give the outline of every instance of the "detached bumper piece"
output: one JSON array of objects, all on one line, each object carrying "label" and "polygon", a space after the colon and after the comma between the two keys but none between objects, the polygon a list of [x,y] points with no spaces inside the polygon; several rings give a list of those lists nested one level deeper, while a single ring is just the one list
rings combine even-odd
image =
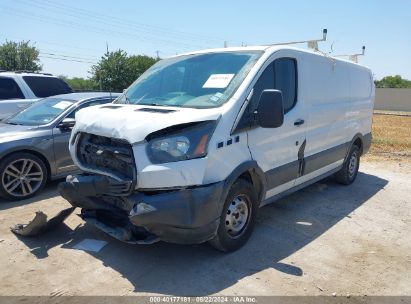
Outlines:
[{"label": "detached bumper piece", "polygon": [[188,244],[201,243],[210,239],[215,235],[218,227],[220,210],[219,209],[221,196],[223,189],[223,182],[204,186],[173,190],[164,190],[140,192],[136,191],[123,195],[114,195],[113,186],[116,182],[110,178],[101,176],[80,175],[68,177],[66,182],[59,184],[59,193],[75,207],[81,207],[81,216],[86,222],[91,224],[115,238],[124,242],[135,244],[150,244],[160,240],[176,243]]},{"label": "detached bumper piece", "polygon": [[55,216],[47,221],[47,215],[40,211],[36,212],[35,218],[27,224],[18,224],[13,227],[11,227],[11,231],[18,235],[25,236],[36,236],[45,232],[55,227],[63,222],[75,209],[75,207],[71,207],[61,211]]}]

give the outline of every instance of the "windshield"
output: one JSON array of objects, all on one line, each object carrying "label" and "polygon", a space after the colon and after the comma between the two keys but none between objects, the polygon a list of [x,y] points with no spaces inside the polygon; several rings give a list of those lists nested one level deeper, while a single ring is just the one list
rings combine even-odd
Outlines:
[{"label": "windshield", "polygon": [[46,98],[37,102],[6,120],[5,122],[9,124],[26,125],[43,125],[49,123],[55,119],[68,108],[76,102],[74,100],[70,100],[58,98]]},{"label": "windshield", "polygon": [[134,83],[130,87],[115,103],[131,104],[204,108],[218,107],[228,100],[244,79],[252,67],[263,52],[232,52],[212,53],[183,56],[162,60],[157,63],[148,70]]}]

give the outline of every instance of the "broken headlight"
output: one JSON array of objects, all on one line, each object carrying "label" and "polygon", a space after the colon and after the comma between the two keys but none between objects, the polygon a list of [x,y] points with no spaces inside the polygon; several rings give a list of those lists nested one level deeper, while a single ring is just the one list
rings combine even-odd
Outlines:
[{"label": "broken headlight", "polygon": [[175,126],[152,134],[148,137],[147,153],[151,162],[156,164],[161,163],[173,162],[203,157],[207,155],[207,150],[208,144],[216,125],[216,121],[209,121],[188,125]]}]

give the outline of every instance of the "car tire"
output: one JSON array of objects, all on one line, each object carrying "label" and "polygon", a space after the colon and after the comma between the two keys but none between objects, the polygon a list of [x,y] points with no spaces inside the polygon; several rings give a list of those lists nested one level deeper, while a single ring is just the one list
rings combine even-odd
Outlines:
[{"label": "car tire", "polygon": [[210,245],[219,250],[225,252],[235,251],[246,243],[252,233],[256,220],[258,208],[258,200],[256,191],[251,183],[243,179],[238,179],[231,187],[226,198],[221,216],[219,225],[216,236],[212,240],[208,241]]},{"label": "car tire", "polygon": [[335,174],[335,178],[338,183],[345,185],[349,185],[353,183],[357,176],[359,168],[360,162],[360,150],[358,146],[354,144],[351,148],[347,158],[343,164],[342,168]]},{"label": "car tire", "polygon": [[42,190],[47,181],[47,169],[43,161],[38,157],[30,153],[22,152],[17,152],[3,158],[0,162],[0,195],[9,200],[13,200],[13,201],[25,199],[32,197],[40,191]]}]

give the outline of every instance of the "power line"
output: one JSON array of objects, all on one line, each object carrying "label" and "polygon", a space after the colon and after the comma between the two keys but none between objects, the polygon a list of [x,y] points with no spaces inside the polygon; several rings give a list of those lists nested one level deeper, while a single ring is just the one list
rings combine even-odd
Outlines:
[{"label": "power line", "polygon": [[[156,38],[134,34],[129,31],[126,32],[122,31],[103,28],[79,22],[75,22],[67,20],[63,20],[62,18],[55,18],[48,16],[36,14],[20,9],[2,6],[12,14],[35,20],[42,22],[54,24],[62,26],[75,28],[90,32],[106,35],[108,34],[118,36],[135,38],[154,44],[162,43],[163,44],[177,44],[185,47],[186,48],[199,47],[201,48],[208,47],[210,46],[201,45],[173,40],[161,38]],[[112,23],[108,23],[104,21],[99,21],[98,24],[106,24],[110,25],[110,28],[115,28]],[[66,12],[64,15],[73,15]],[[80,18],[81,21],[84,21],[84,18]],[[74,15],[77,19],[79,16]]]},{"label": "power line", "polygon": [[[40,48],[37,44],[47,44],[54,45],[58,47],[72,48],[74,49],[83,50],[90,50],[97,51],[101,54],[102,54],[102,50],[86,48],[79,47],[66,44],[56,43],[48,41],[35,39],[35,40],[27,38],[27,37],[16,36],[12,35],[4,36],[0,35],[0,37],[2,37],[4,41],[13,41],[13,39],[17,39],[30,42],[35,46],[41,51],[57,53],[59,53],[59,55],[61,51],[52,50],[47,48],[47,49]],[[83,57],[84,53],[77,53],[69,52],[71,53],[63,52],[65,53],[61,53],[62,54],[73,57],[76,57],[80,59],[95,60],[99,60],[101,57],[101,55],[94,55],[96,56],[91,55],[89,56]],[[147,55],[145,54],[139,54],[142,55]],[[71,55],[75,55],[76,56],[71,56]],[[81,42],[77,42],[78,44]]]},{"label": "power line", "polygon": [[69,48],[81,50],[96,51],[101,52],[101,49],[94,49],[83,47],[70,45],[68,44],[64,44],[53,42],[42,40],[26,38],[19,36],[10,35],[4,36],[6,35],[0,35],[0,37],[4,38],[6,40],[9,38],[18,39],[31,42],[38,43],[46,44],[58,46],[66,48]]},{"label": "power line", "polygon": [[48,49],[44,49],[36,47],[37,50],[42,54],[48,55],[57,56],[68,58],[83,60],[89,60],[87,61],[93,60],[97,60],[101,58],[97,57],[91,57],[77,56],[80,54],[66,53],[62,53],[58,51]]},{"label": "power line", "polygon": [[41,55],[40,53],[39,57],[41,58],[45,58],[59,60],[73,62],[83,63],[96,64],[96,62],[85,61],[72,59],[63,58],[57,57]]},{"label": "power line", "polygon": [[41,50],[40,49],[40,53],[43,54],[53,56],[57,56],[65,58],[69,58],[81,60],[92,60],[92,58],[88,58],[82,57],[72,56],[68,55],[60,54],[45,52]]},{"label": "power line", "polygon": [[[149,25],[144,23],[133,21],[133,22],[122,19],[116,19],[115,23],[109,22],[110,25],[119,26],[123,26],[146,32],[152,35],[154,31],[162,35],[167,34],[176,37],[190,37],[191,40],[207,41],[215,43],[220,43],[223,39],[223,38],[186,32],[157,26]],[[42,6],[43,9],[49,9],[52,7],[56,10],[62,10],[65,15],[69,11],[73,12],[77,15],[73,16],[79,18],[81,17],[78,15],[81,15],[104,21],[105,22],[113,20],[112,16],[102,14],[98,14],[94,12],[87,10],[54,2],[49,0],[34,0],[35,4]],[[30,1],[30,5],[32,5],[33,1]],[[44,4],[45,1],[48,4]],[[25,0],[18,0],[23,1]]]},{"label": "power line", "polygon": [[162,44],[169,45],[170,43],[177,44],[184,46],[185,49],[189,49],[196,45],[180,42],[175,42],[167,40],[161,39],[163,40],[158,39],[156,40],[152,38],[138,35],[101,28],[95,26],[77,23],[47,16],[29,13],[26,11],[8,7],[6,6],[1,6],[3,9],[3,11],[8,10],[10,14],[23,17],[26,19],[32,19],[37,20],[44,23],[53,24],[65,27],[69,27],[79,29],[84,32],[84,31],[97,33],[105,36],[110,35],[139,39],[156,45],[160,43]]}]

